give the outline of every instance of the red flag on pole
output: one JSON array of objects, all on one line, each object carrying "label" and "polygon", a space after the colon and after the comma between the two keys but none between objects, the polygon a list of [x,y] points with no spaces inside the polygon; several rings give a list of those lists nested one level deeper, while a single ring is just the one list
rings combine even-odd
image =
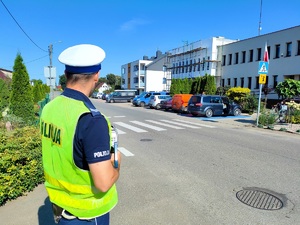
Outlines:
[{"label": "red flag on pole", "polygon": [[269,59],[267,45],[267,41],[265,44],[265,48],[263,60],[265,62],[269,62]]}]

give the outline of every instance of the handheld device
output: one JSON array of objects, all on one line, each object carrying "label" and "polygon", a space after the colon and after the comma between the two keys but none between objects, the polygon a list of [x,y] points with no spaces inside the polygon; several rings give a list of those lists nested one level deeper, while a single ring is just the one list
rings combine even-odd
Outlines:
[{"label": "handheld device", "polygon": [[114,167],[117,168],[118,168],[118,135],[117,130],[113,125],[112,128],[112,141],[114,156]]}]

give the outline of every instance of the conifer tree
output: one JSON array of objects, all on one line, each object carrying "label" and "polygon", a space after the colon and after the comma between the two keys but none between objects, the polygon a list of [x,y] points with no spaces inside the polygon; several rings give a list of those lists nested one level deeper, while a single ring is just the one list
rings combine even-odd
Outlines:
[{"label": "conifer tree", "polygon": [[11,91],[10,104],[9,108],[11,113],[16,116],[21,118],[26,122],[32,122],[34,118],[34,108],[32,88],[30,84],[29,76],[26,68],[23,62],[23,59],[20,53],[18,53],[15,60],[13,68],[12,86]]}]

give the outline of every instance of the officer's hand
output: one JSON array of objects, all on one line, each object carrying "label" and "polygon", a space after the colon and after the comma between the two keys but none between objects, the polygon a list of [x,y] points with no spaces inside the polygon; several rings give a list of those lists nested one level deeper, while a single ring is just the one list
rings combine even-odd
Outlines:
[{"label": "officer's hand", "polygon": [[[118,153],[118,168],[116,169],[120,170],[121,158],[121,154],[118,150],[117,155]],[[112,153],[111,156],[111,162],[113,166],[114,164],[114,154],[116,153]]]}]

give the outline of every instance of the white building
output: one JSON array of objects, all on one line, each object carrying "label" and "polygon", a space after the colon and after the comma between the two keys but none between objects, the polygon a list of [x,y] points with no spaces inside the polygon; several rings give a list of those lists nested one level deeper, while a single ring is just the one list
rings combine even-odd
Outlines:
[{"label": "white building", "polygon": [[213,76],[216,76],[218,46],[238,41],[236,40],[225,39],[224,37],[213,37],[209,39],[197,41],[172,50],[168,52],[168,58],[167,60],[168,70],[170,70],[172,75],[172,79],[195,78],[195,77],[204,76],[205,74],[209,74]]},{"label": "white building", "polygon": [[[242,40],[233,40],[222,37],[213,37],[209,39],[197,41],[171,50],[164,54],[157,50],[156,56],[149,59],[145,55],[143,60],[139,60],[123,65],[121,69],[123,89],[136,89],[140,92],[145,91],[155,91],[170,90],[171,79],[195,78],[207,74],[215,76],[217,86],[248,87],[255,94],[259,94],[259,78],[258,71],[259,63],[262,59],[264,52],[265,43],[267,43],[269,56],[269,65],[266,86],[274,88],[281,82],[288,78],[300,80],[300,26],[290,28]],[[274,91],[268,95],[268,99],[278,99],[277,95]]]},{"label": "white building", "polygon": [[135,89],[140,93],[146,91],[158,91],[169,90],[170,86],[170,77],[168,80],[167,77],[168,72],[164,68],[165,63],[166,59],[166,54],[162,54],[160,51],[156,51],[156,56],[149,59],[147,56],[143,56],[143,60],[137,60],[127,64],[121,66],[121,71],[122,83],[121,85],[122,89]]},{"label": "white building", "polygon": [[[300,80],[300,26],[294,27],[270,33],[224,45],[220,45],[218,48],[218,62],[216,77],[221,78],[219,83],[217,83],[218,86],[247,87],[255,94],[259,94],[259,77],[258,73],[259,61],[262,61],[266,42],[269,55],[269,65],[266,83],[267,87],[275,88],[279,82],[281,82],[288,78],[298,80]],[[278,98],[277,94],[273,91],[268,97],[270,99],[276,99]]]}]

